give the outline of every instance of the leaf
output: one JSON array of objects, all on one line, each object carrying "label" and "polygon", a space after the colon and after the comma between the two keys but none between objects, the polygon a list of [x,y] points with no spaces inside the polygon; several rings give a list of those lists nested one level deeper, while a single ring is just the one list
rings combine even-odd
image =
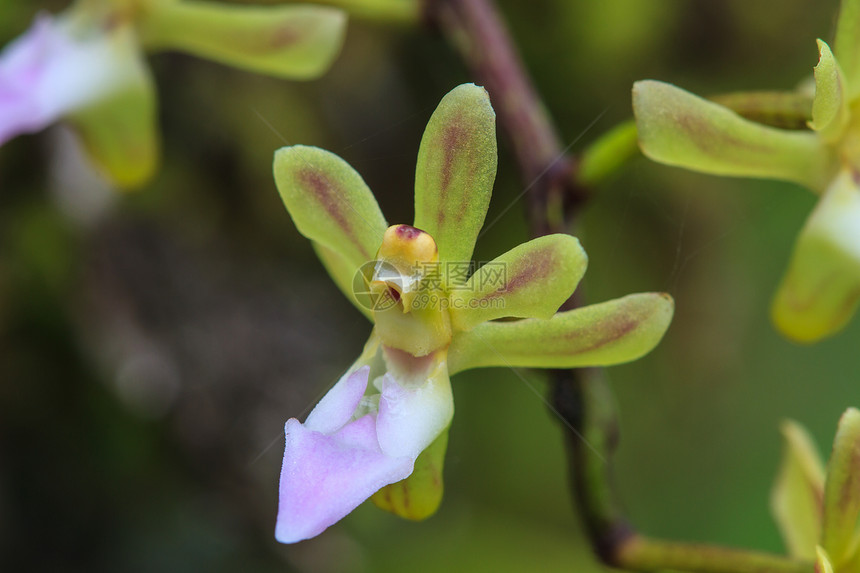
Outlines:
[{"label": "leaf", "polygon": [[851,556],[852,544],[860,512],[860,410],[849,408],[840,419],[830,460],[827,467],[827,475],[824,492],[823,526],[821,544],[828,554],[837,569]]},{"label": "leaf", "polygon": [[844,170],[822,197],[800,233],[786,274],[775,296],[771,314],[777,328],[786,336],[798,342],[812,343],[833,334],[842,329],[854,313],[860,300],[860,189],[850,170]]},{"label": "leaf", "polygon": [[833,56],[828,45],[824,41],[818,40],[820,60],[814,71],[816,89],[813,103],[811,128],[818,132],[825,141],[832,143],[838,140],[842,136],[849,120],[849,112],[845,95],[845,81],[838,63]]},{"label": "leaf", "polygon": [[785,442],[782,463],[771,493],[771,510],[779,527],[789,553],[792,557],[807,560],[814,560],[816,556],[815,547],[821,534],[822,504],[824,484],[824,467],[811,438],[804,428],[792,421],[786,421],[781,428]]},{"label": "leaf", "polygon": [[347,17],[344,12],[330,7],[306,5],[286,6],[242,6],[211,2],[182,1],[178,2],[154,2],[144,15],[140,31],[147,47],[154,50],[176,49],[246,70],[292,79],[314,79],[326,72],[340,51],[344,38]]},{"label": "leaf", "polygon": [[431,117],[423,135],[417,160],[415,191],[415,226],[429,233],[437,242],[440,260],[463,262],[469,261],[489,204],[497,166],[497,148],[495,132],[495,116],[486,90],[473,84],[464,84],[455,88],[444,97]]},{"label": "leaf", "polygon": [[336,269],[338,286],[345,291],[346,277],[355,274],[362,264],[373,260],[380,245],[387,225],[375,199],[359,174],[335,154],[315,147],[293,146],[279,149],[275,154],[274,163],[275,182],[286,207],[300,233],[339,256],[341,261],[327,255],[323,260],[330,272]]},{"label": "leaf", "polygon": [[412,474],[404,480],[385,486],[370,498],[379,508],[404,518],[419,521],[432,516],[437,510],[442,501],[444,486],[443,478],[444,458],[446,452],[448,439],[448,431],[446,428],[429,447],[422,452],[416,460]]},{"label": "leaf", "polygon": [[549,319],[573,292],[583,275],[587,265],[587,255],[576,238],[568,235],[556,234],[538,238],[518,246],[479,268],[464,285],[449,285],[451,318],[453,328],[467,331],[482,322],[502,317],[532,317]]},{"label": "leaf", "polygon": [[746,120],[725,107],[708,101],[669,84],[648,80],[635,83],[633,91],[633,102],[641,148],[648,157],[659,162],[711,174],[779,179],[799,183],[815,190],[823,190],[833,173],[834,162],[829,151],[815,134],[776,129]]},{"label": "leaf", "polygon": [[470,331],[456,334],[451,344],[449,354],[449,367],[452,374],[471,368],[491,366],[561,368],[613,365],[634,360],[651,351],[660,340],[668,327],[672,317],[674,305],[670,296],[663,293],[641,293],[557,314],[548,320],[534,318],[508,322],[492,322],[480,324]]},{"label": "leaf", "polygon": [[842,0],[834,44],[834,52],[840,63],[848,83],[847,93],[849,101],[860,95],[860,0]]}]

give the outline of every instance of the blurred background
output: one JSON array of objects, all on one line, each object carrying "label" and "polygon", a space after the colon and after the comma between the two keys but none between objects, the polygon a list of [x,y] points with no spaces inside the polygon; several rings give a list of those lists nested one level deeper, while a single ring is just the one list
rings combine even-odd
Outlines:
[{"label": "blurred background", "polygon": [[[538,396],[548,389],[540,371],[493,369],[463,373],[453,379],[456,409],[446,464],[446,498],[437,516],[419,524],[404,522],[367,504],[314,540],[282,547],[273,538],[285,419],[304,416],[358,353],[371,327],[337,290],[287,216],[271,179],[272,153],[283,144],[318,144],[341,155],[365,177],[390,222],[411,222],[414,164],[423,127],[442,95],[470,77],[456,56],[434,31],[351,21],[343,54],[323,80],[306,83],[272,80],[174,53],[150,57],[159,91],[163,167],[148,187],[132,194],[116,194],[86,171],[68,133],[59,128],[17,138],[0,149],[0,568],[4,571],[295,571],[299,572],[600,571],[584,541],[568,494],[560,426]],[[617,458],[617,485],[632,522],[649,535],[783,551],[768,509],[768,495],[781,452],[778,423],[789,416],[807,425],[827,455],[840,412],[858,402],[860,318],[835,338],[810,347],[789,344],[772,330],[767,309],[800,227],[814,204],[814,195],[792,184],[713,178],[653,164],[640,157],[594,194],[578,231],[591,263],[582,287],[594,303],[638,291],[667,290],[677,301],[675,320],[662,344],[644,360],[607,370],[620,407],[621,443]],[[576,151],[631,114],[630,87],[635,79],[661,78],[701,94],[795,86],[817,63],[815,37],[832,38],[837,0],[655,0],[499,1],[500,7],[566,143]],[[488,221],[505,214],[481,239],[475,259],[488,260],[528,238],[522,206],[504,211],[523,189],[504,134],[500,134],[501,158]],[[0,1],[0,43],[25,31],[38,9],[61,10],[66,3]]]}]

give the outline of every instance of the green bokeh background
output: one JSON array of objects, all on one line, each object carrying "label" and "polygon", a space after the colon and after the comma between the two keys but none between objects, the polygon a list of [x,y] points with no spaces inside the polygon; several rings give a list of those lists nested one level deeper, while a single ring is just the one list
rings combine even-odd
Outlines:
[{"label": "green bokeh background", "polygon": [[[146,189],[106,200],[55,159],[68,145],[56,130],[17,138],[0,149],[0,570],[9,571],[302,571],[307,572],[598,571],[571,506],[559,424],[543,401],[547,388],[541,372],[497,369],[465,373],[453,379],[456,407],[447,460],[445,501],[437,516],[419,524],[404,522],[366,505],[316,539],[286,548],[272,539],[284,420],[306,411],[358,353],[370,327],[340,296],[283,210],[271,177],[271,153],[286,142],[318,145],[339,153],[364,176],[391,222],[410,222],[415,157],[423,127],[441,96],[470,76],[434,31],[351,21],[344,52],[326,78],[303,84],[267,79],[173,53],[151,57],[160,97],[164,153],[162,170]],[[620,407],[621,443],[617,458],[617,487],[634,525],[653,536],[783,551],[767,505],[780,452],[779,422],[790,416],[806,425],[826,453],[840,412],[858,402],[860,319],[835,338],[810,347],[791,344],[773,332],[767,310],[797,233],[816,198],[791,184],[713,178],[653,164],[640,157],[598,190],[582,216],[580,238],[591,260],[583,287],[589,300],[600,301],[638,291],[667,290],[676,299],[676,318],[662,344],[645,359],[607,370]],[[832,37],[837,1],[691,0],[504,0],[499,4],[564,140],[575,152],[630,114],[630,85],[639,78],[665,79],[699,93],[790,87],[810,73],[817,56],[814,39]],[[475,259],[487,260],[528,238],[521,206],[505,211],[524,189],[503,133],[499,172],[488,222],[505,213],[481,238]],[[23,32],[38,9],[61,10],[63,2],[28,3],[0,0],[0,42]]]}]

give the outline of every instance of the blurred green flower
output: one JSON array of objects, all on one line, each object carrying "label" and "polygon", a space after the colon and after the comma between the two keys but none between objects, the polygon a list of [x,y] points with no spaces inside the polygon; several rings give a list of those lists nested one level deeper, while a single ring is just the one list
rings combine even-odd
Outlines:
[{"label": "blurred green flower", "polygon": [[291,79],[311,79],[325,72],[341,48],[346,18],[344,13],[331,7],[297,5],[276,7],[237,5],[189,0],[80,0],[56,17],[40,14],[31,29],[0,52],[0,145],[18,134],[38,131],[62,118],[74,128],[95,166],[119,187],[138,187],[154,174],[158,160],[155,89],[143,56],[144,51],[179,50],[247,70]]},{"label": "blurred green flower", "polygon": [[488,366],[562,368],[616,364],[641,357],[658,343],[670,322],[674,304],[668,294],[644,293],[569,311],[557,312],[585,273],[587,258],[576,237],[560,234],[545,236],[521,245],[476,269],[471,266],[472,252],[486,214],[497,169],[495,115],[485,89],[466,83],[447,94],[431,117],[420,146],[416,172],[414,225],[389,225],[360,175],[338,156],[318,148],[299,146],[281,148],[275,155],[274,174],[279,192],[298,230],[309,239],[338,287],[375,324],[362,355],[317,405],[303,424],[294,418],[287,422],[276,537],[286,544],[317,535],[372,495],[376,505],[408,519],[423,519],[435,512],[442,498],[442,467],[454,408],[449,376],[465,369]]},{"label": "blurred green flower", "polygon": [[822,197],[799,235],[789,267],[773,302],[772,315],[775,325],[787,336],[799,342],[815,342],[840,330],[849,321],[860,301],[860,0],[843,0],[834,46],[837,58],[825,42],[818,40],[820,59],[814,71],[815,89],[809,130],[794,131],[765,126],[743,118],[727,108],[696,96],[669,84],[649,80],[637,82],[633,89],[633,102],[641,148],[648,157],[663,163],[719,175],[771,178],[800,183]]},{"label": "blurred green flower", "polygon": [[860,411],[849,407],[840,420],[830,460],[825,470],[811,439],[801,426],[793,422],[786,422],[783,427],[785,449],[782,464],[771,496],[771,507],[791,556],[817,562],[817,573],[860,573],[860,525],[857,520],[860,513]]}]

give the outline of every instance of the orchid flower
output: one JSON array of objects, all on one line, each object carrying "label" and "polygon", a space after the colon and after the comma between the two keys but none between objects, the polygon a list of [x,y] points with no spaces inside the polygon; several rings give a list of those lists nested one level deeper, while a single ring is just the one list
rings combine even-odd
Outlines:
[{"label": "orchid flower", "polygon": [[771,497],[772,511],[783,535],[788,550],[792,557],[816,562],[816,571],[820,573],[860,573],[860,468],[860,410],[849,408],[840,420],[830,460],[825,469],[808,433],[797,423],[787,421],[783,427],[785,446],[783,460]]},{"label": "orchid flower", "polygon": [[[818,40],[819,62],[814,70],[815,90],[808,130],[777,129],[745,119],[726,107],[698,97],[674,86],[650,80],[635,83],[633,91],[633,102],[641,149],[650,158],[663,163],[712,174],[785,180],[805,186],[820,196],[819,202],[799,234],[788,269],[772,304],[772,316],[776,326],[787,336],[799,342],[815,342],[842,329],[854,313],[860,300],[860,0],[843,0],[833,51],[824,41]],[[787,99],[803,99],[799,92]]]},{"label": "orchid flower", "polygon": [[466,369],[491,366],[561,368],[618,364],[641,357],[656,345],[672,320],[673,300],[663,293],[643,293],[569,311],[556,312],[571,295],[585,271],[587,258],[576,237],[556,233],[524,243],[471,272],[471,255],[486,214],[497,168],[495,116],[485,89],[466,83],[447,93],[431,117],[421,141],[416,172],[414,225],[389,225],[361,176],[339,157],[316,147],[288,146],[275,153],[274,174],[278,190],[298,230],[309,240],[340,290],[375,324],[362,354],[318,404],[303,423],[291,418],[285,426],[286,444],[280,482],[280,498],[275,537],[287,544],[317,535],[370,497],[379,506],[405,518],[422,519],[434,513],[441,501],[443,461],[454,408],[449,376]]},{"label": "orchid flower", "polygon": [[0,52],[0,145],[19,134],[39,131],[56,121],[64,120],[75,130],[95,167],[121,188],[139,186],[153,174],[158,160],[155,89],[143,52],[176,49],[248,70],[286,78],[307,79],[322,75],[340,50],[346,18],[341,11],[328,7],[295,5],[277,7],[243,6],[187,0],[79,0],[61,15],[38,14],[32,28]]}]

